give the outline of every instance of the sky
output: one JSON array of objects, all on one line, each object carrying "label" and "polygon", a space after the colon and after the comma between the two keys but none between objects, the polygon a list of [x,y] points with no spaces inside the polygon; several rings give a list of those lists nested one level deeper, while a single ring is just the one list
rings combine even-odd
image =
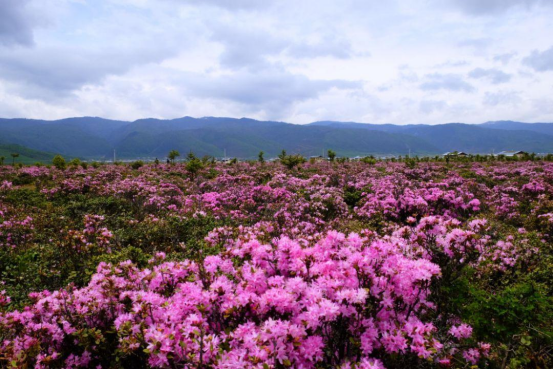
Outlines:
[{"label": "sky", "polygon": [[302,124],[319,120],[330,120],[401,124],[420,123],[433,124],[451,122],[479,123],[492,120],[514,120],[528,122],[553,122],[553,0],[259,0],[0,0],[0,117],[50,119],[80,116],[91,116],[127,120],[150,117],[166,119],[188,116],[246,117]]}]

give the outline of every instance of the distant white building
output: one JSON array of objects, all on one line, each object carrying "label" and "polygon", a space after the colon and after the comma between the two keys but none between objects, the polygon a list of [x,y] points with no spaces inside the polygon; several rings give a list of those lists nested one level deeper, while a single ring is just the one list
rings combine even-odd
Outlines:
[{"label": "distant white building", "polygon": [[445,157],[466,157],[468,154],[464,152],[460,151],[455,151],[451,152],[447,152],[442,155]]},{"label": "distant white building", "polygon": [[521,157],[528,154],[527,152],[521,151],[503,151],[499,153],[497,153],[498,157],[499,155],[507,157]]}]

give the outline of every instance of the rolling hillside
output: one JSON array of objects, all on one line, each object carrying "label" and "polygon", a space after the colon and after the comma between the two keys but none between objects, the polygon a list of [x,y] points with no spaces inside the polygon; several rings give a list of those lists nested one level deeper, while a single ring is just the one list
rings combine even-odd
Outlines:
[{"label": "rolling hillside", "polygon": [[199,155],[223,156],[226,150],[227,156],[242,158],[255,158],[260,151],[264,151],[267,157],[275,157],[283,148],[291,153],[300,153],[307,156],[319,155],[332,148],[340,156],[371,155],[403,155],[409,153],[421,155],[432,155],[455,150],[459,150],[471,153],[488,153],[506,150],[523,150],[531,152],[553,152],[553,124],[547,123],[530,124],[510,121],[489,122],[479,125],[453,123],[438,125],[417,125],[369,124],[350,122],[321,121],[305,125],[297,125],[274,121],[261,121],[245,118],[206,117],[202,118],[185,117],[169,120],[148,118],[129,122],[92,117],[81,117],[54,121],[23,119],[0,119],[1,142],[21,145],[36,150],[85,159],[111,159],[115,148],[118,158],[156,157],[163,158],[172,148],[184,153],[192,151]]},{"label": "rolling hillside", "polygon": [[0,157],[4,157],[4,164],[11,164],[13,160],[11,156],[12,153],[18,153],[19,157],[15,158],[16,163],[33,164],[39,162],[46,164],[51,162],[55,154],[34,150],[20,145],[14,144],[0,144]]},{"label": "rolling hillside", "polygon": [[[315,126],[348,129],[361,129],[386,132],[393,134],[403,134],[418,138],[439,148],[440,153],[457,150],[472,153],[489,153],[507,150],[521,150],[540,153],[553,152],[553,123],[533,124],[515,122],[504,129],[502,124],[485,123],[480,125],[456,123],[452,123],[437,125],[421,125],[363,124],[351,122],[343,122],[323,121],[310,124]],[[551,135],[546,133],[552,131]]]}]

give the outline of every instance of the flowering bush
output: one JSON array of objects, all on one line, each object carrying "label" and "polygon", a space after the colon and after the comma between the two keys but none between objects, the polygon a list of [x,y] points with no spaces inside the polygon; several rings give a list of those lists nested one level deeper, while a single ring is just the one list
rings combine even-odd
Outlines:
[{"label": "flowering bush", "polygon": [[[0,365],[13,367],[147,367],[308,368],[318,367],[367,368],[394,367],[549,366],[551,342],[551,241],[553,205],[553,164],[536,162],[455,164],[378,162],[374,163],[311,163],[290,170],[276,163],[205,164],[192,174],[182,165],[104,166],[97,168],[0,168],[0,322]],[[29,178],[36,179],[36,190],[28,190]]]}]

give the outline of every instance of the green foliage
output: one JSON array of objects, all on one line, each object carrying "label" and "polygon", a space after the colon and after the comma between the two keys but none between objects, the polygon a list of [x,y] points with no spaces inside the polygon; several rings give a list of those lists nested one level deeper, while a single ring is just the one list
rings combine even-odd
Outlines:
[{"label": "green foliage", "polygon": [[12,183],[15,185],[28,185],[34,182],[35,180],[33,177],[26,173],[19,173],[12,179]]},{"label": "green foliage", "polygon": [[[481,288],[481,284],[473,283],[468,288],[468,295],[462,297],[465,301],[463,307],[463,315],[472,325],[477,336],[500,347],[504,353],[504,357],[496,359],[497,363],[492,367],[505,367],[506,363],[510,367],[551,367],[551,358],[548,358],[548,350],[553,344],[553,299],[548,293],[531,281],[523,280],[507,286],[496,291],[492,294]],[[490,318],[494,318],[492,323]]]},{"label": "green foliage", "polygon": [[[207,246],[203,239],[215,228],[230,223],[230,220],[217,220],[211,217],[187,218],[169,217],[158,223],[140,222],[136,224],[130,221],[141,220],[151,212],[132,198],[105,196],[90,193],[80,194],[57,194],[51,201],[41,192],[28,188],[11,189],[1,197],[4,206],[17,207],[23,213],[33,215],[33,238],[15,248],[0,248],[0,280],[6,283],[7,294],[14,300],[11,308],[20,308],[29,303],[28,293],[45,289],[56,290],[71,284],[79,287],[87,284],[100,261],[115,263],[130,260],[143,268],[156,251],[162,250],[169,254],[170,258],[178,259],[189,258],[200,259],[204,256],[219,251],[219,247]],[[108,251],[93,244],[84,249],[76,249],[71,232],[85,229],[83,218],[91,214],[104,216],[103,225],[115,234]]]},{"label": "green foliage", "polygon": [[4,202],[9,204],[22,206],[24,208],[30,207],[34,207],[43,209],[46,208],[49,203],[45,195],[42,193],[29,189],[14,189],[6,194],[2,200]]},{"label": "green foliage", "polygon": [[370,156],[368,157],[363,157],[361,160],[361,162],[372,165],[376,164],[376,159],[374,157]]},{"label": "green foliage", "polygon": [[[492,368],[529,368],[549,368],[553,364],[549,352],[553,345],[553,297],[551,289],[551,277],[553,273],[551,250],[546,247],[540,251],[540,255],[533,264],[532,273],[528,273],[528,266],[523,266],[509,274],[483,277],[476,275],[474,270],[468,265],[456,270],[441,264],[443,275],[434,285],[433,298],[437,304],[438,313],[456,313],[464,321],[471,325],[477,338],[490,343],[497,351],[490,359]],[[448,320],[445,314],[441,319]]]},{"label": "green foliage", "polygon": [[[466,310],[466,314],[470,317],[474,330],[478,332],[479,336],[487,340],[496,341],[505,338],[510,338],[519,333],[521,326],[529,331],[534,331],[533,335],[539,335],[538,328],[543,330],[543,326],[553,321],[553,306],[551,298],[546,295],[533,283],[529,281],[523,281],[506,287],[492,294],[472,286],[470,291],[472,299]],[[496,321],[493,326],[489,325],[489,317],[494,317]]]},{"label": "green foliage", "polygon": [[65,160],[62,156],[58,154],[53,158],[52,162],[55,167],[61,170],[63,170],[65,169],[67,165]]},{"label": "green foliage", "polygon": [[179,151],[175,150],[171,150],[167,156],[172,163],[174,163],[177,157],[181,156],[180,155]]},{"label": "green foliage", "polygon": [[153,255],[145,253],[142,249],[133,246],[129,246],[116,251],[112,253],[106,253],[94,256],[88,261],[85,269],[86,273],[85,280],[88,281],[95,272],[98,265],[101,262],[111,263],[115,265],[121,262],[127,261],[131,261],[139,267],[147,267],[148,261]]},{"label": "green foliage", "polygon": [[362,191],[359,190],[354,187],[346,187],[344,190],[343,198],[346,204],[351,207],[355,207],[361,199],[362,197]]},{"label": "green foliage", "polygon": [[327,155],[330,161],[330,162],[334,162],[334,161],[336,157],[336,152],[332,150],[328,150]]},{"label": "green foliage", "polygon": [[137,170],[144,165],[144,162],[140,160],[138,160],[133,162],[132,162],[130,166],[131,166],[132,169]]},{"label": "green foliage", "polygon": [[405,159],[405,163],[408,168],[413,169],[415,168],[417,164],[417,160],[414,158],[406,157]]},{"label": "green foliage", "polygon": [[201,160],[202,164],[205,166],[209,165],[209,164],[213,165],[217,162],[216,161],[215,157],[207,155],[204,155]]},{"label": "green foliage", "polygon": [[[70,194],[54,198],[53,202],[63,215],[71,219],[80,220],[87,214],[94,214],[111,216],[116,217],[113,221],[119,226],[128,216],[134,214],[139,215],[139,212],[134,213],[136,210],[132,201],[125,199],[111,196],[105,197],[99,197],[86,194]],[[108,225],[112,219],[108,218]]]},{"label": "green foliage", "polygon": [[204,165],[201,160],[196,157],[193,152],[189,152],[188,156],[187,154],[187,159],[185,167],[186,169],[190,174],[193,179],[197,174],[204,166]]},{"label": "green foliage", "polygon": [[82,162],[81,161],[79,158],[73,158],[69,163],[69,165],[77,167],[80,166]]},{"label": "green foliage", "polygon": [[12,165],[16,166],[15,165],[15,160],[18,156],[19,158],[19,153],[12,153],[10,154],[13,160]]},{"label": "green foliage", "polygon": [[282,150],[281,154],[278,156],[282,164],[286,166],[290,170],[297,166],[306,162],[306,159],[302,156],[298,154],[291,155],[287,155],[286,151]]}]

